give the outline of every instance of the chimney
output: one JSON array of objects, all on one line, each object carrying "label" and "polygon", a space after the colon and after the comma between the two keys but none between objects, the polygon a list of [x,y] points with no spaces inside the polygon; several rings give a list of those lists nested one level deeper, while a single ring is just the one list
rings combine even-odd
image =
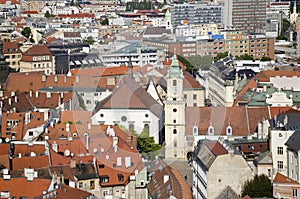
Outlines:
[{"label": "chimney", "polygon": [[68,135],[68,140],[71,141],[72,141],[73,138],[72,137],[70,130],[70,125],[68,122],[66,125],[66,131]]},{"label": "chimney", "polygon": [[118,142],[118,138],[119,137],[115,136],[113,138],[113,147],[116,146],[117,146]]},{"label": "chimney", "polygon": [[67,76],[65,75],[64,75],[64,82],[65,84],[67,80]]},{"label": "chimney", "polygon": [[39,96],[39,92],[37,90],[35,93],[35,97],[38,98]]},{"label": "chimney", "polygon": [[76,83],[79,83],[80,79],[78,75],[76,77]]},{"label": "chimney", "polygon": [[9,105],[12,105],[12,101],[11,98],[8,98],[8,101]]},{"label": "chimney", "polygon": [[52,150],[56,152],[57,154],[58,152],[58,145],[55,140],[52,145]]},{"label": "chimney", "polygon": [[76,160],[72,158],[70,160],[70,168],[76,168]]},{"label": "chimney", "polygon": [[84,134],[86,144],[86,148],[88,152],[89,150],[89,134],[87,133]]},{"label": "chimney", "polygon": [[4,94],[2,93],[4,93],[1,89],[0,92],[0,97],[3,97]]},{"label": "chimney", "polygon": [[47,98],[51,98],[51,92],[46,92],[46,96]]},{"label": "chimney", "polygon": [[3,101],[0,101],[0,108],[4,107],[3,106]]},{"label": "chimney", "polygon": [[169,175],[164,175],[164,178],[163,179],[165,184],[169,179]]},{"label": "chimney", "polygon": [[44,73],[42,76],[42,82],[45,82],[46,80],[46,75]]},{"label": "chimney", "polygon": [[88,122],[88,130],[91,130],[91,124],[92,123]]},{"label": "chimney", "polygon": [[15,95],[15,91],[11,91],[11,97],[14,97]]},{"label": "chimney", "polygon": [[58,80],[58,76],[56,74],[54,77],[54,82],[57,82]]},{"label": "chimney", "polygon": [[30,90],[29,92],[29,96],[31,99],[32,95],[32,90]]},{"label": "chimney", "polygon": [[17,104],[18,98],[17,100],[17,96],[16,97],[15,95],[14,100]]}]

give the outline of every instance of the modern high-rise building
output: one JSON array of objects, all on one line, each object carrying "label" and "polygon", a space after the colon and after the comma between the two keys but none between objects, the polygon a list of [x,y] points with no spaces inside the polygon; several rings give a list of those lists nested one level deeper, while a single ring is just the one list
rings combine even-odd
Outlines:
[{"label": "modern high-rise building", "polygon": [[224,1],[224,23],[225,27],[231,27],[250,33],[265,33],[266,19],[266,12],[267,0],[228,0]]},{"label": "modern high-rise building", "polygon": [[183,22],[187,22],[192,25],[195,24],[207,24],[211,23],[218,24],[223,24],[223,6],[221,5],[206,4],[200,3],[192,4],[185,3],[181,4],[173,4],[171,7],[172,23],[173,27],[176,27],[183,24]]}]

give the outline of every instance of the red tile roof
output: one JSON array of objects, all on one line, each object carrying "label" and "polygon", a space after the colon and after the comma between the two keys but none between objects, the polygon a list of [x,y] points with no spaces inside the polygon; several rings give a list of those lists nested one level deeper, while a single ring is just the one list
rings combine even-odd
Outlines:
[{"label": "red tile roof", "polygon": [[268,107],[258,107],[260,108],[253,107],[248,107],[240,106],[236,107],[201,107],[197,108],[193,107],[186,107],[186,134],[192,134],[192,129],[196,122],[198,127],[198,131],[199,135],[207,135],[208,129],[211,123],[214,128],[214,135],[226,135],[226,129],[229,124],[232,128],[232,134],[240,136],[246,136],[250,133],[256,132],[255,131],[258,123],[264,119],[270,119]]},{"label": "red tile roof", "polygon": [[45,55],[49,56],[51,61],[52,54],[46,45],[33,45],[33,46],[24,52],[22,57],[21,60],[22,61],[34,61],[33,58],[35,56],[47,56]]},{"label": "red tile roof", "polygon": [[[120,67],[115,67],[97,68],[90,68],[74,69],[70,70],[71,74],[74,75],[87,75],[92,77],[95,76],[99,77],[112,76],[117,76],[124,75],[128,74],[128,66],[118,66]],[[133,72],[138,70],[140,68],[136,66],[133,67]]]},{"label": "red tile roof", "polygon": [[184,76],[183,85],[183,89],[197,89],[204,88],[198,83],[200,82],[197,82],[195,78],[187,72],[183,72]]},{"label": "red tile roof", "polygon": [[9,42],[3,41],[3,53],[6,54],[11,54],[22,53],[17,43],[15,42]]},{"label": "red tile roof", "polygon": [[12,160],[12,170],[24,170],[24,168],[29,168],[36,169],[48,167],[50,166],[49,161],[49,157],[47,156],[38,156],[34,157],[30,157],[14,158]]},{"label": "red tile roof", "polygon": [[23,11],[22,14],[32,15],[33,14],[39,14],[38,11],[31,11],[27,10],[29,11]]},{"label": "red tile roof", "polygon": [[10,1],[10,4],[14,5],[15,4],[19,5],[21,3],[19,1],[15,0],[0,0],[0,4],[7,4],[8,1]]},{"label": "red tile roof", "polygon": [[[148,185],[149,194],[154,197],[155,196],[159,199],[164,199],[168,198],[172,195],[176,198],[188,199],[192,199],[192,195],[191,190],[189,186],[183,177],[179,172],[179,171],[174,168],[172,168],[161,160],[162,159],[159,159],[156,164],[151,170],[153,173],[152,178]],[[165,178],[165,176],[169,176],[168,177],[167,181],[164,182]]]},{"label": "red tile roof", "polygon": [[60,14],[59,13],[58,18],[76,18],[74,19],[79,18],[93,18],[96,16],[93,14],[83,13],[79,13],[77,14],[70,14],[72,15]]},{"label": "red tile roof", "polygon": [[227,154],[228,153],[224,147],[217,141],[213,141],[209,142],[204,142],[204,143],[215,156]]},{"label": "red tile roof", "polygon": [[162,106],[155,100],[152,97],[145,89],[138,85],[135,81],[130,78],[124,78],[122,82],[120,84],[119,82],[119,87],[113,91],[113,92],[110,96],[106,98],[97,105],[94,111],[94,113],[98,112],[101,109],[117,109],[121,108],[132,109],[145,109],[149,110],[158,117],[160,115],[162,110]]},{"label": "red tile roof", "polygon": [[50,186],[51,182],[51,180],[45,179],[38,179],[36,178],[32,181],[28,181],[27,178],[12,178],[9,180],[5,180],[2,178],[0,178],[0,191],[9,191],[10,193],[10,197],[16,196],[14,197],[18,198],[27,196],[28,199],[30,198],[34,198],[36,196],[42,195],[44,191],[48,190]]},{"label": "red tile roof", "polygon": [[291,184],[295,184],[299,185],[300,184],[296,181],[290,178],[289,178],[286,176],[280,173],[276,173],[275,177],[273,181],[275,183],[280,183]]}]

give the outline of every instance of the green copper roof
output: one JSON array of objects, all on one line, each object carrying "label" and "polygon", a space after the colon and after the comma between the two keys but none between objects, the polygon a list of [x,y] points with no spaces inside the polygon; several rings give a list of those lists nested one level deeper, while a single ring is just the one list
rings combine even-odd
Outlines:
[{"label": "green copper roof", "polygon": [[170,19],[171,18],[171,14],[169,10],[167,8],[167,11],[165,13],[165,19]]},{"label": "green copper roof", "polygon": [[178,61],[176,54],[173,55],[175,56],[173,56],[171,65],[167,75],[167,77],[182,77],[183,79],[183,75],[180,67]]}]

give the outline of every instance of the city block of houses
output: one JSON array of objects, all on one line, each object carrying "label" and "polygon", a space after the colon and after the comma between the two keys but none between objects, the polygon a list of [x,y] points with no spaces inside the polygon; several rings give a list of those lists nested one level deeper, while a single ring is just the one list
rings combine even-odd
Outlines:
[{"label": "city block of houses", "polygon": [[[180,3],[157,1],[148,9],[130,9],[134,2],[124,1],[56,2],[4,0],[0,2],[0,83],[0,119],[1,123],[0,144],[0,198],[100,198],[108,199],[121,198],[132,199],[157,198],[161,199],[172,198],[242,198],[243,184],[257,175],[266,175],[272,182],[274,198],[298,198],[299,182],[299,131],[300,75],[296,60],[290,64],[285,61],[299,57],[298,30],[299,21],[296,2],[233,1],[201,1],[194,3]],[[199,70],[191,75],[188,66],[180,57],[205,56],[217,59],[219,54],[227,55],[211,63],[208,70]],[[143,152],[139,144],[145,136],[152,139],[152,143],[162,147],[153,158]],[[288,41],[275,41],[277,36],[286,36]],[[283,22],[292,24],[288,30],[283,30]],[[254,60],[240,60],[246,54]]]}]

